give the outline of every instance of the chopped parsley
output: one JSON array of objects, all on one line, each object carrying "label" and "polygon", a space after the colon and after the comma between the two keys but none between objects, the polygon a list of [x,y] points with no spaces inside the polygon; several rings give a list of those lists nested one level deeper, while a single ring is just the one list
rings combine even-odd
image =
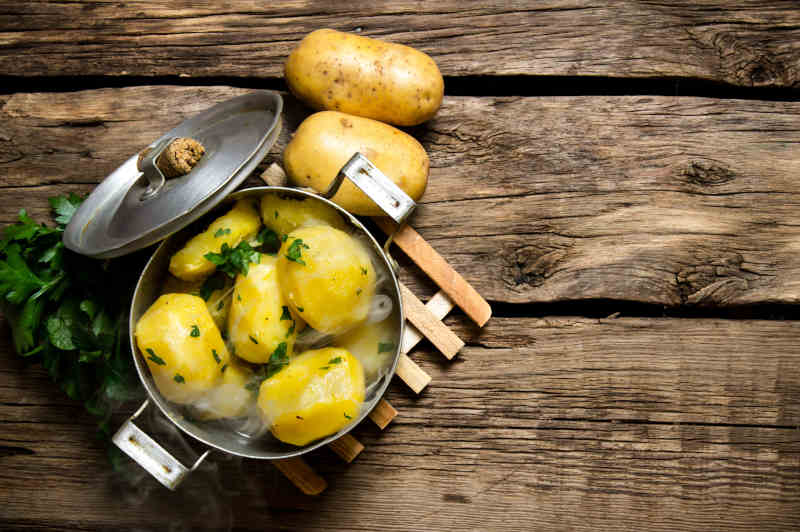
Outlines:
[{"label": "chopped parsley", "polygon": [[292,316],[291,315],[288,307],[286,306],[282,306],[282,314],[280,318],[280,320],[292,320]]},{"label": "chopped parsley", "polygon": [[302,312],[300,313],[304,312],[304,308],[302,307],[297,307],[298,312]]},{"label": "chopped parsley", "polygon": [[286,241],[288,238],[288,234],[283,234],[281,238],[282,243],[283,242],[287,242]]},{"label": "chopped parsley", "polygon": [[389,352],[393,351],[395,347],[394,343],[392,342],[379,342],[378,345],[378,353]]},{"label": "chopped parsley", "polygon": [[301,259],[302,253],[302,249],[309,249],[309,246],[304,243],[303,240],[298,238],[299,239],[294,239],[287,250],[286,258],[289,260],[305,266],[307,264]]},{"label": "chopped parsley", "polygon": [[352,419],[352,417],[346,413],[344,413],[344,417],[348,419],[348,420]]},{"label": "chopped parsley", "polygon": [[224,308],[225,302],[224,300],[220,300],[220,301],[217,306],[217,310],[220,311]]},{"label": "chopped parsley", "polygon": [[279,215],[277,209],[275,212],[274,210],[274,215],[275,219],[277,219]]},{"label": "chopped parsley", "polygon": [[240,301],[241,303],[242,299],[239,293],[237,293],[237,301]]},{"label": "chopped parsley", "polygon": [[221,368],[221,373],[224,373],[228,366],[227,362],[226,364],[224,364]]},{"label": "chopped parsley", "polygon": [[368,269],[364,267],[361,267],[361,274],[365,276],[368,275]]},{"label": "chopped parsley", "polygon": [[219,253],[207,253],[203,257],[215,265],[219,270],[225,272],[229,277],[233,278],[238,274],[247,275],[249,270],[249,263],[260,263],[260,254],[247,243],[243,241],[232,249],[227,243],[223,243]]},{"label": "chopped parsley", "polygon": [[256,378],[244,387],[251,391],[257,391],[261,383],[274,375],[289,364],[289,357],[287,353],[287,346],[286,342],[280,342],[272,354],[266,364],[261,366],[256,374]]},{"label": "chopped parsley", "polygon": [[342,357],[340,356],[338,356],[329,360],[328,364],[338,364],[342,362]]},{"label": "chopped parsley", "polygon": [[221,359],[215,349],[212,349],[212,355],[216,363],[219,364],[221,361]]},{"label": "chopped parsley", "polygon": [[146,352],[147,352],[149,356],[147,358],[155,363],[159,365],[166,365],[165,361],[158,356],[156,354],[151,348],[146,348]]},{"label": "chopped parsley", "polygon": [[214,237],[217,238],[223,236],[228,235],[232,232],[230,228],[220,228],[214,233]]},{"label": "chopped parsley", "polygon": [[249,339],[255,344],[256,344],[260,343],[251,335],[249,335]]},{"label": "chopped parsley", "polygon": [[200,289],[199,294],[205,301],[208,301],[214,291],[224,288],[225,284],[224,274],[220,275],[215,274],[205,280]]},{"label": "chopped parsley", "polygon": [[295,330],[296,326],[296,322],[293,320],[292,319],[292,324],[288,330],[286,336],[287,338],[293,334]]},{"label": "chopped parsley", "polygon": [[190,335],[191,337],[195,337],[195,338],[200,336],[200,332],[199,327],[195,324],[196,325],[192,325]]},{"label": "chopped parsley", "polygon": [[276,249],[280,247],[280,239],[277,233],[273,230],[265,227],[258,233],[257,237],[257,241],[264,246],[269,249]]},{"label": "chopped parsley", "polygon": [[185,381],[184,377],[177,373],[176,373],[173,378],[174,381],[178,383],[185,383]]}]

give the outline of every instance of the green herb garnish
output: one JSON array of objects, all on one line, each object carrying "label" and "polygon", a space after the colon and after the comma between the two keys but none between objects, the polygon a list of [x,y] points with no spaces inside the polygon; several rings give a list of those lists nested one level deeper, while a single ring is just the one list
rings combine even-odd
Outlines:
[{"label": "green herb garnish", "polygon": [[198,337],[200,336],[200,332],[199,327],[195,324],[196,325],[192,325],[190,335],[192,337]]},{"label": "green herb garnish", "polygon": [[165,361],[158,356],[156,354],[151,348],[146,348],[146,352],[147,352],[149,356],[147,358],[155,363],[159,365],[166,365]]},{"label": "green herb garnish", "polygon": [[258,233],[257,237],[257,241],[264,246],[269,249],[275,249],[279,248],[281,243],[277,233],[273,230],[265,227]]},{"label": "green herb garnish", "polygon": [[215,349],[212,349],[212,355],[216,363],[219,364],[221,361],[221,359]]},{"label": "green herb garnish", "polygon": [[226,364],[224,364],[221,368],[221,373],[224,373],[228,366],[227,362]]},{"label": "green herb garnish", "polygon": [[177,373],[176,373],[173,378],[174,381],[178,383],[185,383],[185,381],[184,377]]},{"label": "green herb garnish", "polygon": [[348,419],[349,420],[353,418],[346,413],[344,413],[344,417]]},{"label": "green herb garnish", "polygon": [[221,299],[217,306],[217,311],[221,311],[224,307],[225,301]]},{"label": "green herb garnish", "polygon": [[329,360],[328,364],[338,364],[342,362],[342,357],[340,356],[338,356]]},{"label": "green herb garnish", "polygon": [[299,239],[294,239],[287,250],[286,258],[289,260],[305,266],[306,264],[301,258],[302,253],[302,249],[309,249],[309,246],[304,243],[303,244],[303,240],[298,238]]},{"label": "green herb garnish", "polygon": [[361,267],[361,272],[364,276],[368,275],[368,269],[364,267]]},{"label": "green herb garnish", "polygon": [[287,338],[293,334],[295,330],[296,326],[296,324],[295,320],[292,320],[292,324],[288,330],[286,336]]},{"label": "green herb garnish", "polygon": [[298,312],[302,312],[300,313],[304,312],[304,308],[302,307],[297,307]]},{"label": "green herb garnish", "polygon": [[277,210],[275,211],[274,212],[274,218],[277,219],[279,215]]},{"label": "green herb garnish", "polygon": [[229,277],[233,278],[238,274],[247,275],[249,270],[249,263],[260,263],[260,254],[255,250],[246,242],[241,242],[235,248],[231,248],[227,243],[223,243],[221,248],[220,253],[208,253],[204,255],[207,260],[216,265],[219,270],[225,272]]},{"label": "green herb garnish", "polygon": [[282,314],[280,318],[280,320],[292,320],[292,317],[290,312],[288,306],[282,306]]},{"label": "green herb garnish", "polygon": [[378,353],[389,352],[393,351],[396,345],[392,342],[379,342],[378,345]]},{"label": "green herb garnish", "polygon": [[228,235],[232,232],[230,228],[220,228],[214,233],[214,237],[217,238],[223,236]]},{"label": "green herb garnish", "polygon": [[215,274],[205,280],[200,289],[199,294],[205,301],[208,301],[214,291],[223,289],[225,285],[225,281],[224,274]]},{"label": "green herb garnish", "polygon": [[260,343],[251,335],[249,335],[249,339],[255,344],[256,344]]}]

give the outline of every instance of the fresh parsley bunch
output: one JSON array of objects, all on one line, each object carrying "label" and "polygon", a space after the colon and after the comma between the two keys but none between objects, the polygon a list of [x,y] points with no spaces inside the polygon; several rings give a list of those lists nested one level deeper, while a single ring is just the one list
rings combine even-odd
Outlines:
[{"label": "fresh parsley bunch", "polygon": [[64,228],[82,201],[77,195],[49,198],[56,224],[53,228],[37,223],[21,209],[18,223],[5,227],[0,242],[0,309],[10,324],[14,347],[19,355],[40,361],[54,382],[72,399],[81,401],[89,412],[98,418],[98,429],[106,436],[110,436],[109,419],[113,405],[131,399],[138,389],[127,339],[127,316],[133,289],[139,270],[139,261],[127,259],[116,262],[91,259],[65,249],[62,240]]}]

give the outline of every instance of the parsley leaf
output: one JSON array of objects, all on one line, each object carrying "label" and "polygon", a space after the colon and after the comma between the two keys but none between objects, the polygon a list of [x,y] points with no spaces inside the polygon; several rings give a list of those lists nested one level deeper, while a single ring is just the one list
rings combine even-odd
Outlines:
[{"label": "parsley leaf", "polygon": [[225,278],[224,274],[214,274],[205,280],[200,289],[199,294],[204,301],[208,301],[214,291],[222,289],[225,287]]},{"label": "parsley leaf", "polygon": [[195,338],[200,336],[200,332],[199,327],[195,324],[191,326],[191,329],[190,336]]},{"label": "parsley leaf", "polygon": [[249,335],[249,339],[255,344],[257,344],[259,343],[258,340],[251,335]]},{"label": "parsley leaf", "polygon": [[298,239],[294,239],[287,250],[286,258],[289,260],[305,266],[307,264],[301,259],[302,253],[302,249],[309,249],[309,246],[304,243],[302,239],[296,238]]},{"label": "parsley leaf", "polygon": [[185,383],[185,380],[183,376],[177,373],[176,373],[173,378],[174,381],[178,383]]},{"label": "parsley leaf", "polygon": [[338,356],[329,360],[328,364],[338,364],[342,362],[342,357],[340,356]]},{"label": "parsley leaf", "polygon": [[220,373],[224,373],[228,366],[228,364],[227,363],[222,366],[220,371],[222,372]]},{"label": "parsley leaf", "polygon": [[348,419],[349,420],[353,419],[352,418],[351,416],[346,413],[344,413],[344,417]]},{"label": "parsley leaf", "polygon": [[221,361],[221,359],[215,349],[212,349],[212,355],[216,363],[219,364]]},{"label": "parsley leaf", "polygon": [[273,250],[277,250],[280,246],[281,243],[278,234],[274,230],[265,227],[258,233],[257,237],[257,241],[268,249]]},{"label": "parsley leaf", "polygon": [[233,278],[238,274],[247,275],[249,270],[249,263],[260,263],[260,254],[255,250],[246,242],[242,242],[232,249],[227,243],[222,243],[220,253],[208,253],[204,255],[204,258],[216,265],[220,271],[225,272],[229,277]]},{"label": "parsley leaf", "polygon": [[61,196],[49,198],[50,205],[56,215],[54,218],[57,223],[61,225],[66,226],[82,202],[84,200],[72,192],[67,196]]},{"label": "parsley leaf", "polygon": [[289,310],[288,306],[282,306],[282,314],[280,318],[280,320],[292,320],[292,317]]},{"label": "parsley leaf", "polygon": [[220,228],[214,233],[214,237],[217,238],[228,235],[232,232],[230,228]]}]

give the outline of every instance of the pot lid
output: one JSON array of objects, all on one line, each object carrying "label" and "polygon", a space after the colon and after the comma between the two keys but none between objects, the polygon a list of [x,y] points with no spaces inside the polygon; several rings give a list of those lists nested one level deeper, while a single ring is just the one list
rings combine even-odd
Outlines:
[{"label": "pot lid", "polygon": [[[65,229],[63,240],[67,249],[96,258],[110,258],[124,255],[156,243],[202,216],[238,187],[265,157],[277,138],[281,125],[282,98],[277,92],[259,91],[220,103],[183,122],[147,147],[142,158],[136,153],[103,180],[80,206]],[[172,140],[182,137],[194,139],[204,146],[205,153],[187,175],[167,179],[154,162]]]}]

